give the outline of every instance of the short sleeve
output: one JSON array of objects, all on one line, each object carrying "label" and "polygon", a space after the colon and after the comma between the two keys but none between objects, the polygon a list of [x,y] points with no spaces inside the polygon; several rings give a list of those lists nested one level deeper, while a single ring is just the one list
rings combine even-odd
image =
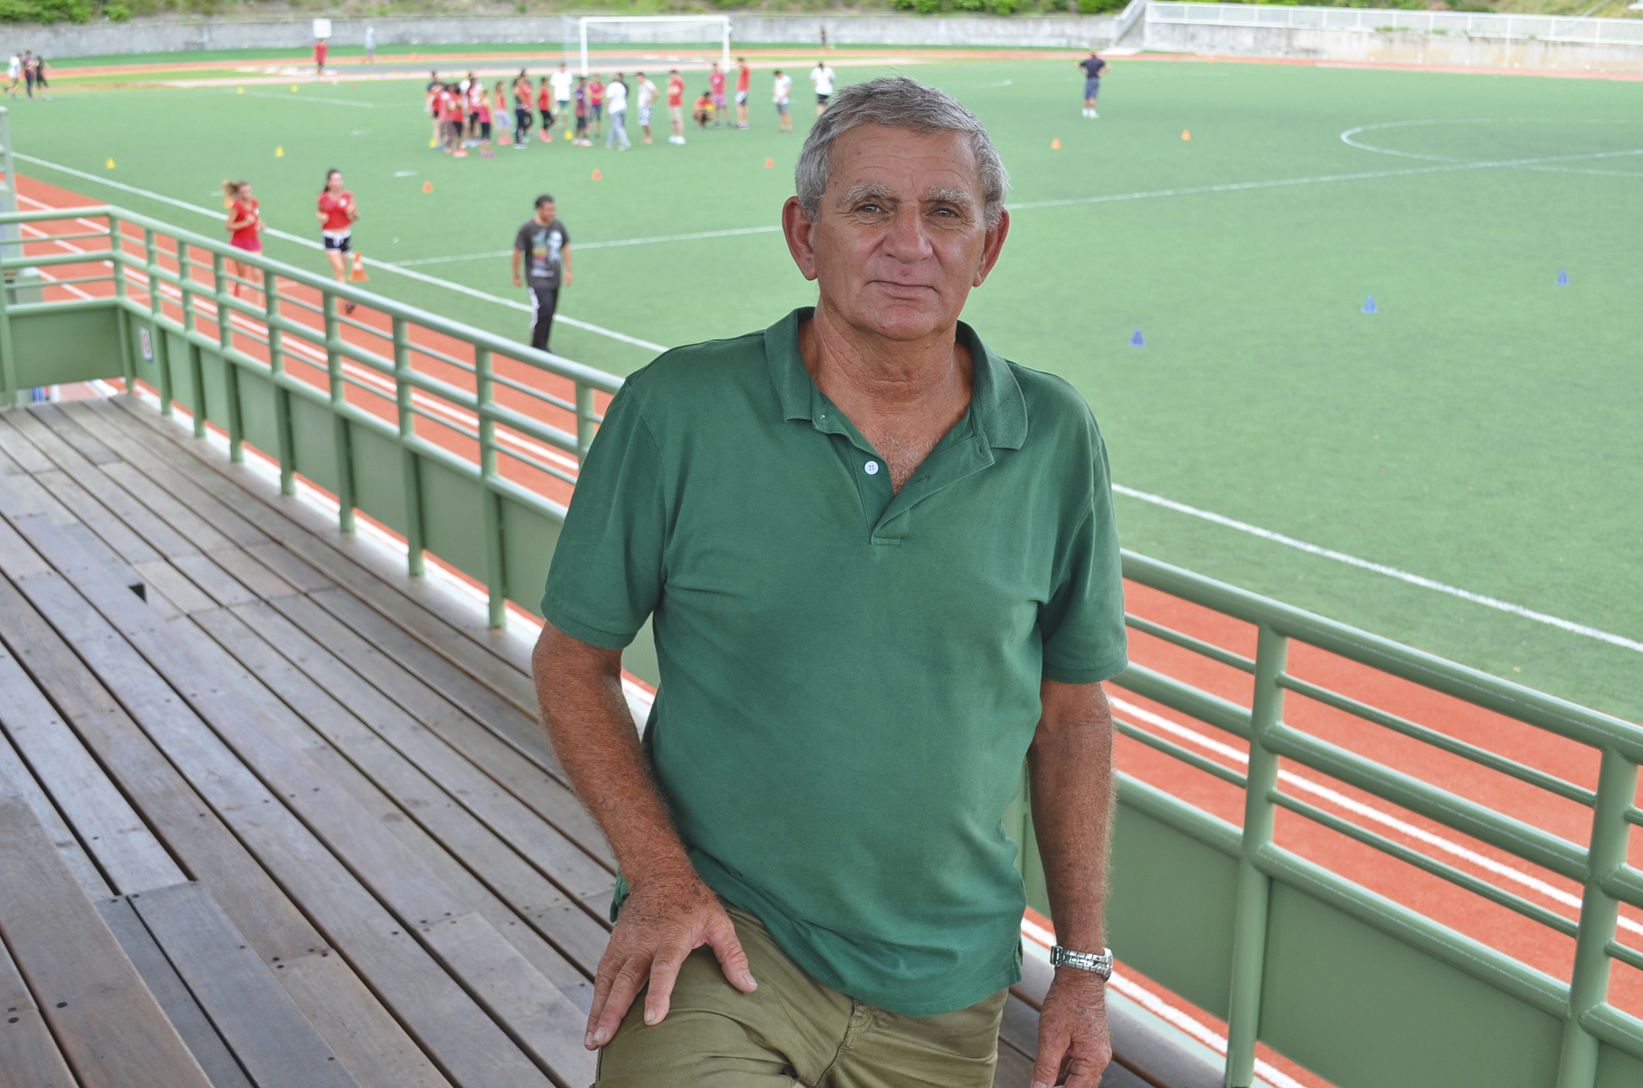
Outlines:
[{"label": "short sleeve", "polygon": [[641,415],[639,398],[628,385],[612,399],[601,428],[584,460],[550,568],[541,610],[548,621],[575,639],[604,649],[620,649],[630,644],[661,597],[666,518],[659,447]]},{"label": "short sleeve", "polygon": [[1121,561],[1112,502],[1109,466],[1105,446],[1091,419],[1093,468],[1087,506],[1073,531],[1065,537],[1057,564],[1057,577],[1049,599],[1040,610],[1039,622],[1043,651],[1043,678],[1063,683],[1091,683],[1113,677],[1127,665],[1127,639],[1124,621]]},{"label": "short sleeve", "polygon": [[525,252],[529,252],[530,247],[527,226],[522,226],[516,234],[514,246],[516,251]]},{"label": "short sleeve", "polygon": [[571,238],[568,231],[561,222],[559,227],[561,236],[561,246],[567,246],[571,243]]}]

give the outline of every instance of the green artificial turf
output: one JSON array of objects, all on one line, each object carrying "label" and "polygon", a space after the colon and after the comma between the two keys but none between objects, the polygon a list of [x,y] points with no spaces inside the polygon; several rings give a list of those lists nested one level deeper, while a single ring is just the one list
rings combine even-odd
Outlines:
[{"label": "green artificial turf", "polygon": [[[1639,466],[1643,464],[1643,265],[1636,256],[1643,160],[1643,83],[1118,58],[1104,88],[1099,122],[1079,117],[1080,74],[1065,60],[909,65],[906,71],[953,91],[987,122],[1012,173],[1013,230],[1000,265],[965,314],[997,350],[1071,379],[1095,405],[1121,486],[1633,641],[1643,641]],[[20,168],[45,180],[218,236],[223,178],[252,179],[270,227],[313,236],[312,204],[327,167],[342,167],[363,211],[355,242],[372,263],[504,252],[539,191],[553,192],[571,235],[577,281],[563,296],[561,314],[663,346],[740,333],[814,298],[773,230],[621,246],[610,242],[775,226],[811,107],[794,95],[800,135],[777,134],[763,67],[754,81],[753,129],[691,131],[687,147],[640,146],[622,155],[560,143],[456,161],[430,150],[420,80],[287,84],[65,95],[50,103],[15,103],[11,113],[18,151],[92,176],[86,179],[25,160]],[[1126,546],[1604,710],[1643,721],[1643,652],[1392,578],[1125,494],[1117,502]],[[434,282],[376,268],[371,288],[511,336],[527,332],[501,256],[407,267]],[[651,351],[567,324],[555,330],[556,351],[619,374],[644,365]],[[270,255],[321,270],[319,252],[271,237]],[[105,178],[201,207],[201,216],[101,184]],[[886,70],[849,66],[846,83]],[[805,90],[805,60],[791,67]]]}]

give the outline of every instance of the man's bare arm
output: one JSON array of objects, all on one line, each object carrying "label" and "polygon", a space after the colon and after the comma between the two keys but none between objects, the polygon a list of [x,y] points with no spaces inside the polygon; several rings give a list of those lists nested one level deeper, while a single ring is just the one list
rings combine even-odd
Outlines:
[{"label": "man's bare arm", "polygon": [[[1062,684],[1044,680],[1041,689],[1042,713],[1028,756],[1033,820],[1058,943],[1073,950],[1100,951],[1105,945],[1104,917],[1113,798],[1112,761],[1113,735],[1110,708],[1101,684]],[[1095,974],[1059,967],[1041,1012],[1038,1057],[1034,1073],[1034,1088],[1066,1083],[1067,1088],[1095,1088],[1112,1056],[1106,1020],[1104,982]]]},{"label": "man's bare arm", "polygon": [[574,787],[608,838],[630,888],[598,970],[585,1043],[591,1049],[607,1044],[641,988],[649,984],[644,1020],[652,1024],[665,1017],[678,968],[693,949],[709,944],[731,984],[748,993],[756,988],[733,926],[719,901],[695,873],[648,769],[621,686],[620,651],[606,650],[580,642],[547,624],[533,654],[533,672],[545,726],[555,750]]}]

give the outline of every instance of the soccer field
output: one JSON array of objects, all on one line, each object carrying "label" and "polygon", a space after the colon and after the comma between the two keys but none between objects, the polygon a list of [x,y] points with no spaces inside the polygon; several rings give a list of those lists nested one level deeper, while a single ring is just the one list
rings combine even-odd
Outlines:
[{"label": "soccer field", "polygon": [[[966,317],[998,351],[1072,380],[1092,402],[1110,446],[1125,546],[1616,714],[1643,721],[1643,562],[1639,562],[1643,384],[1643,276],[1636,236],[1643,219],[1643,83],[1134,58],[1114,61],[1096,122],[1079,117],[1080,77],[1068,55],[958,62],[913,52],[837,58],[843,83],[898,69],[952,91],[986,120],[1012,173],[1012,233],[995,276],[973,295]],[[355,241],[372,267],[371,289],[510,335],[526,335],[526,302],[510,285],[507,250],[536,193],[552,191],[572,238],[576,283],[564,294],[553,346],[565,356],[623,375],[645,364],[659,346],[737,334],[812,300],[775,227],[810,110],[796,95],[797,135],[778,135],[768,98],[771,67],[786,67],[802,89],[812,56],[748,50],[755,63],[753,129],[693,131],[685,148],[657,144],[620,154],[557,143],[456,161],[430,150],[421,90],[430,60],[334,83],[213,64],[212,85],[109,90],[60,70],[55,101],[10,103],[22,173],[220,237],[222,179],[250,178],[264,208],[272,257],[321,269],[312,205],[327,167],[341,167],[363,210]],[[700,66],[688,73],[690,98],[706,83]],[[496,80],[506,65],[474,60]]]}]

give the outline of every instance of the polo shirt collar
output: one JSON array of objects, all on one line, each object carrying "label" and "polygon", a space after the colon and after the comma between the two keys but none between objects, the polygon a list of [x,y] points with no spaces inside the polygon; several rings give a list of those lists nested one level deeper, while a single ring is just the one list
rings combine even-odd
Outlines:
[{"label": "polo shirt collar", "polygon": [[[970,350],[974,364],[974,381],[970,414],[978,431],[993,448],[1021,449],[1028,432],[1025,399],[1007,361],[991,352],[968,325],[960,321],[956,337]],[[813,307],[798,308],[764,331],[765,352],[774,388],[785,420],[814,420],[820,393],[803,362],[798,343],[798,328],[815,313]]]}]

